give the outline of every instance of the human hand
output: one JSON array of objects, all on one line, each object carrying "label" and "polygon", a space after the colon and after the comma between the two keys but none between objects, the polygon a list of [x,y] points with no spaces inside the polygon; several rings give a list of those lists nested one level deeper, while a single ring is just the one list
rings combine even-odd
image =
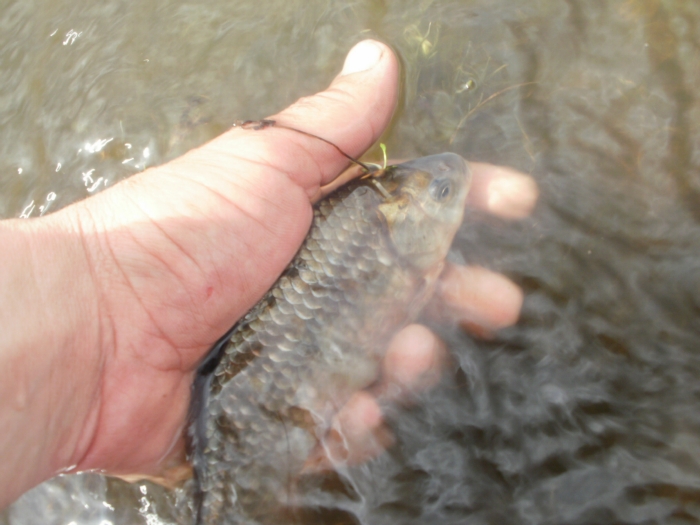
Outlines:
[{"label": "human hand", "polygon": [[[197,365],[216,340],[262,297],[298,250],[312,218],[311,202],[345,165],[347,160],[325,143],[282,127],[272,127],[260,133],[237,128],[169,163],[137,175],[93,197],[35,221],[6,221],[0,234],[11,236],[14,229],[26,235],[26,245],[33,258],[50,258],[52,265],[33,275],[31,284],[49,299],[41,303],[41,318],[50,320],[52,343],[38,359],[35,350],[46,342],[47,333],[9,330],[0,341],[0,348],[12,348],[19,338],[26,351],[17,353],[16,360],[33,382],[28,412],[7,416],[10,430],[0,443],[14,446],[19,459],[0,478],[3,487],[28,455],[33,457],[29,474],[5,493],[5,502],[60,469],[97,469],[116,474],[161,472],[171,458],[181,458],[184,448],[183,432],[190,400],[190,388]],[[326,91],[301,100],[273,118],[279,123],[324,137],[355,157],[376,141],[389,120],[396,102],[398,67],[396,58],[384,44],[364,42],[352,50],[341,74]],[[435,336],[423,327],[411,326],[396,336],[387,353],[382,380],[374,390],[357,394],[336,417],[340,428],[352,433],[349,442],[359,444],[351,456],[358,461],[378,452],[363,445],[382,428],[377,396],[429,387],[439,375],[446,353]],[[482,269],[451,267],[447,270],[437,292],[456,319],[489,331],[515,322],[522,300],[522,292],[505,278]],[[526,214],[536,199],[537,189],[528,177],[492,166],[474,165],[473,204],[500,215]]]}]

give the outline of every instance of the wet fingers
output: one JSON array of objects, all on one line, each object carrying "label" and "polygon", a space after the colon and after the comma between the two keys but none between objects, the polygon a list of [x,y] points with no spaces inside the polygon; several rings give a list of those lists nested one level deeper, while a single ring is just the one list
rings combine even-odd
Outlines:
[{"label": "wet fingers", "polygon": [[376,394],[382,398],[391,401],[401,401],[410,400],[413,394],[426,390],[436,385],[439,381],[447,359],[447,351],[442,341],[431,331],[423,325],[414,324],[408,326],[399,332],[392,340],[387,350],[383,366],[383,380]]},{"label": "wet fingers", "polygon": [[524,298],[524,293],[517,285],[504,276],[484,268],[476,266],[466,267],[447,264],[438,284],[435,297],[430,306],[429,316],[438,320],[457,323],[469,332],[481,337],[488,338],[497,330],[515,324],[518,319]]},{"label": "wet fingers", "polygon": [[470,162],[469,164],[472,170],[472,185],[468,199],[469,203],[473,206],[505,219],[517,219],[524,218],[532,212],[539,195],[539,191],[534,179],[513,169],[484,163]]},{"label": "wet fingers", "polygon": [[310,456],[304,467],[304,472],[316,472],[344,465],[355,465],[376,457],[393,444],[395,438],[385,424],[379,402],[395,402],[410,403],[415,394],[435,386],[439,381],[447,360],[447,353],[442,341],[425,326],[414,324],[403,329],[390,342],[383,365],[382,379],[379,385],[369,391],[356,392],[349,401],[334,417],[331,428],[317,448]]},{"label": "wet fingers", "polygon": [[304,473],[318,472],[348,465],[356,465],[376,457],[393,444],[394,436],[384,423],[380,408],[376,398],[363,390],[354,394],[348,402],[335,416],[330,429],[313,452],[309,456],[303,468]]}]

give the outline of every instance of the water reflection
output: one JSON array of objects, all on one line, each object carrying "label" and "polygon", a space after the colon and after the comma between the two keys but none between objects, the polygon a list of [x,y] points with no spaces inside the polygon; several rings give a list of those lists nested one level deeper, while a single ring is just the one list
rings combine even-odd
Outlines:
[{"label": "water reflection", "polygon": [[[66,37],[63,43],[64,46],[68,45],[72,45],[78,37],[82,35],[82,32],[79,33],[73,30],[71,30],[65,35]],[[56,33],[55,32],[50,35],[51,36]]]},{"label": "water reflection", "polygon": [[[191,6],[172,1],[125,6],[114,2],[9,2],[0,13],[1,76],[0,119],[0,216],[32,216],[57,209],[212,138],[238,119],[258,119],[328,84],[352,43],[371,34],[391,43],[402,57],[404,81],[400,113],[384,140],[392,157],[409,157],[451,150],[471,159],[513,166],[538,178],[543,202],[532,218],[514,225],[471,212],[454,247],[464,260],[502,271],[517,280],[528,292],[521,323],[484,343],[439,327],[455,359],[452,373],[415,408],[389,408],[398,445],[372,463],[348,472],[354,484],[315,504],[342,509],[361,523],[692,523],[700,521],[700,359],[697,352],[700,329],[700,108],[695,91],[700,82],[700,3],[677,0],[585,1],[367,1],[207,2]],[[188,523],[186,498],[150,487],[146,495],[135,486],[89,474],[63,477],[36,489],[2,516],[6,523],[145,523],[143,497],[163,521]],[[97,137],[112,138],[89,156],[78,152]]]}]

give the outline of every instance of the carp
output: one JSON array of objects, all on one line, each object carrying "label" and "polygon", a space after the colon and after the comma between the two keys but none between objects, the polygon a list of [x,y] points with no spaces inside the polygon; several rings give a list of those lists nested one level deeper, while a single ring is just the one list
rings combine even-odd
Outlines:
[{"label": "carp", "polygon": [[385,350],[392,336],[416,318],[431,296],[456,231],[461,224],[471,176],[467,163],[459,155],[443,152],[371,172],[334,192],[315,206],[311,229],[296,256],[267,294],[219,342],[200,366],[194,386],[189,439],[197,489],[197,523],[202,525],[235,524],[267,524],[293,521],[293,509],[299,504],[294,488],[312,451],[322,448],[333,416],[352,394],[374,382]]}]

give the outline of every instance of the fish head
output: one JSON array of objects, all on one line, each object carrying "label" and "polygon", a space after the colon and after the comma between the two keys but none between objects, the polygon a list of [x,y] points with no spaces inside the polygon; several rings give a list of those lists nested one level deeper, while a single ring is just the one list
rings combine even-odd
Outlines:
[{"label": "fish head", "polygon": [[417,159],[386,168],[374,181],[375,185],[380,185],[385,200],[378,206],[378,211],[386,225],[391,242],[402,262],[421,270],[426,270],[442,264],[448,252],[454,236],[462,221],[466,199],[471,181],[471,173],[467,163],[461,156],[453,153],[443,153]]}]

